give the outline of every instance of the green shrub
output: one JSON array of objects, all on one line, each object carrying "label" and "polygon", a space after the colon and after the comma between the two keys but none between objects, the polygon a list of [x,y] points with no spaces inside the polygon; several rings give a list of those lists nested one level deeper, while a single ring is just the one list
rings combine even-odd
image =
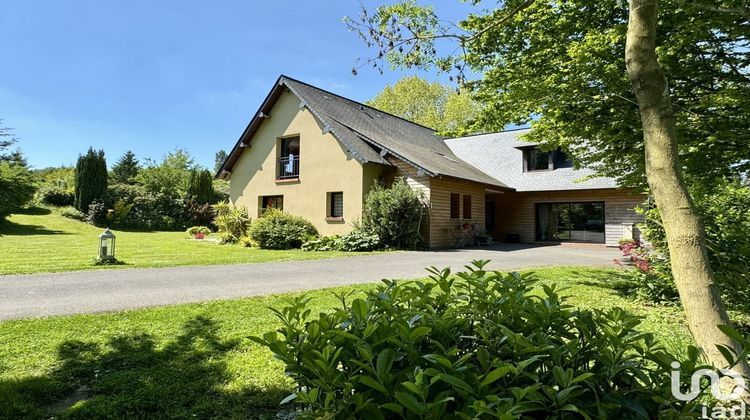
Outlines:
[{"label": "green shrub", "polygon": [[213,205],[212,207],[216,215],[213,223],[217,227],[219,236],[223,243],[237,243],[242,237],[247,235],[248,227],[251,221],[244,207],[236,207],[225,201]]},{"label": "green shrub", "polygon": [[87,215],[83,213],[71,206],[61,208],[60,214],[64,217],[80,221],[86,221]]},{"label": "green shrub", "polygon": [[86,217],[86,221],[91,224],[95,226],[103,227],[109,224],[108,215],[108,210],[105,204],[99,201],[95,200],[89,203],[88,210]]},{"label": "green shrub", "polygon": [[122,226],[126,222],[131,211],[133,207],[133,204],[128,204],[121,200],[117,200],[113,205],[112,209],[108,210],[107,221],[113,226]]},{"label": "green shrub", "polygon": [[120,184],[109,185],[106,196],[109,202],[114,202],[118,200],[121,200],[127,203],[132,203],[139,197],[147,196],[148,194],[145,188],[139,185],[133,185],[118,183]]},{"label": "green shrub", "polygon": [[75,196],[73,192],[64,188],[55,186],[46,186],[37,191],[35,198],[39,203],[47,205],[60,207],[73,205]]},{"label": "green shrub", "polygon": [[363,252],[372,251],[381,248],[380,239],[376,234],[368,233],[359,229],[355,229],[350,232],[336,239],[334,243],[334,249],[338,251],[355,252]]},{"label": "green shrub", "polygon": [[205,226],[192,226],[186,230],[186,233],[191,236],[193,236],[197,234],[201,234],[208,235],[212,232],[211,229]]},{"label": "green shrub", "polygon": [[315,239],[311,239],[302,244],[301,248],[305,251],[332,251],[336,250],[335,244],[339,236],[323,236]]},{"label": "green shrub", "polygon": [[[727,181],[722,184],[714,186],[710,189],[692,185],[691,190],[695,205],[705,229],[708,254],[717,284],[725,301],[731,306],[747,308],[750,297],[750,216],[750,187],[739,181]],[[659,275],[662,282],[673,283],[666,239],[658,208],[652,207],[645,210],[646,222],[643,227],[644,235],[654,248],[648,257],[652,260],[653,272]]]},{"label": "green shrub", "polygon": [[230,193],[229,182],[225,180],[215,179],[213,180],[214,196],[214,201],[217,202],[225,201],[229,201],[230,197]]},{"label": "green shrub", "polygon": [[192,197],[198,202],[202,204],[211,204],[215,203],[215,196],[216,196],[213,185],[213,177],[209,171],[204,169],[204,170],[193,169],[191,172],[186,194],[190,197]]},{"label": "green shrub", "polygon": [[244,247],[255,247],[258,245],[257,244],[251,237],[247,236],[243,236],[239,238],[239,244]]},{"label": "green shrub", "polygon": [[372,251],[381,248],[380,240],[376,235],[368,233],[360,229],[356,228],[344,236],[327,236],[309,240],[302,245],[302,249],[306,251],[332,251],[361,252]]},{"label": "green shrub", "polygon": [[17,163],[5,162],[0,162],[0,221],[9,215],[22,209],[33,197],[35,190],[34,180],[30,171],[23,165]]},{"label": "green shrub", "polygon": [[[627,239],[619,241],[619,248],[622,252],[626,262],[635,267],[631,272],[633,281],[626,287],[628,294],[633,294],[645,300],[656,303],[676,303],[680,298],[676,287],[669,274],[668,262],[658,254],[649,250],[638,240]],[[615,263],[621,266],[623,265],[616,258]]]},{"label": "green shrub", "polygon": [[174,199],[185,196],[191,173],[195,166],[193,159],[187,151],[181,149],[177,149],[164,156],[163,160],[160,162],[147,161],[147,165],[139,170],[133,180],[142,186],[150,193],[154,195],[162,194]]},{"label": "green shrub", "polygon": [[213,222],[216,215],[213,207],[209,204],[201,202],[192,196],[188,196],[183,201],[183,211],[181,219],[181,222],[186,225],[207,225]]},{"label": "green shrub", "polygon": [[420,230],[423,216],[426,208],[422,194],[410,188],[402,178],[398,178],[389,189],[376,183],[366,196],[363,211],[363,229],[369,233],[377,235],[384,246],[397,249],[413,249],[417,247],[421,240]]},{"label": "green shrub", "polygon": [[[574,309],[559,295],[555,286],[543,285],[538,293],[532,293],[534,280],[526,275],[486,272],[481,268],[489,261],[477,261],[466,271],[451,277],[450,271],[431,269],[430,280],[409,282],[384,280],[384,284],[366,293],[365,297],[348,301],[348,296],[339,296],[342,304],[327,313],[311,314],[305,297],[294,298],[286,308],[272,309],[281,320],[282,328],[251,339],[270,349],[285,365],[285,372],[297,383],[297,391],[284,400],[295,403],[302,418],[644,418],[678,417],[680,413],[696,413],[697,403],[677,402],[670,392],[670,363],[675,360],[650,334],[638,332],[639,318],[617,308],[601,311]],[[687,360],[680,360],[685,382],[697,366],[698,349],[689,348]]]},{"label": "green shrub", "polygon": [[318,236],[316,228],[308,221],[301,217],[289,214],[279,210],[271,209],[265,212],[263,216],[255,221],[250,227],[249,232],[249,236],[257,243],[260,248],[267,249],[288,249],[299,248],[307,241]]},{"label": "green shrub", "polygon": [[183,230],[190,226],[210,223],[212,219],[208,217],[214,213],[210,209],[200,206],[199,211],[208,212],[208,216],[204,215],[200,217],[196,216],[199,212],[190,207],[191,203],[186,200],[175,198],[170,194],[151,193],[142,186],[136,185],[117,184],[109,187],[105,203],[112,208],[119,200],[125,205],[131,206],[127,216],[118,222],[118,226],[132,228],[150,230]]}]

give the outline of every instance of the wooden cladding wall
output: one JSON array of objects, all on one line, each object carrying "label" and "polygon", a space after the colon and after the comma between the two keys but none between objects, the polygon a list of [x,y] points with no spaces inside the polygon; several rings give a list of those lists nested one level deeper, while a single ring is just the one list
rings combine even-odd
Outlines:
[{"label": "wooden cladding wall", "polygon": [[[484,187],[474,183],[442,178],[431,178],[430,183],[430,215],[429,244],[430,248],[441,248],[453,246],[456,241],[456,236],[461,225],[465,223],[475,224],[484,230],[485,216],[485,192]],[[451,219],[451,193],[457,193],[461,195],[459,207],[461,210],[460,219]],[[463,196],[471,195],[471,218],[464,218],[465,214],[463,207],[464,201]]]},{"label": "wooden cladding wall", "polygon": [[404,178],[406,182],[412,189],[420,191],[424,194],[426,200],[429,200],[430,196],[430,180],[431,182],[430,176],[418,174],[418,170],[412,165],[399,159],[391,157],[387,157],[388,162],[394,166],[395,170],[390,172],[386,177],[386,183],[389,184],[393,182],[396,178],[400,177]]},{"label": "wooden cladding wall", "polygon": [[605,202],[605,245],[610,246],[617,246],[619,240],[626,235],[623,224],[632,225],[643,221],[642,216],[636,213],[634,208],[645,201],[645,196],[618,189],[602,189],[600,190],[584,190],[528,192],[497,194],[489,194],[486,200],[495,202],[495,228],[491,235],[498,241],[504,241],[508,233],[519,234],[521,242],[533,242],[537,239],[535,233],[536,225],[535,204],[540,203],[569,202]]},{"label": "wooden cladding wall", "polygon": [[[430,198],[430,187],[432,180],[428,175],[419,174],[417,168],[410,164],[394,157],[390,156],[386,158],[390,164],[394,166],[395,170],[388,171],[384,176],[386,185],[390,185],[395,179],[400,177],[404,179],[409,186],[414,190],[421,191],[424,197],[425,202],[429,204]],[[430,239],[430,215],[426,214],[422,222],[421,229],[423,238],[429,247]]]}]

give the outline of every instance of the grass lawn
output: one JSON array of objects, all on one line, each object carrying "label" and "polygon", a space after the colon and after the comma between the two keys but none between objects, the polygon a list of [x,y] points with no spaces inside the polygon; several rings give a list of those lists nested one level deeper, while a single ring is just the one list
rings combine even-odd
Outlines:
[{"label": "grass lawn", "polygon": [[[282,365],[267,351],[246,338],[274,329],[279,325],[267,306],[280,307],[285,295],[171,306],[114,313],[0,322],[0,417],[41,417],[52,414],[75,418],[170,417],[226,417],[243,418],[273,415],[278,408],[278,401],[289,393],[292,384],[283,376]],[[534,271],[541,281],[565,287],[570,303],[582,307],[603,309],[618,306],[644,317],[642,329],[656,334],[668,348],[678,352],[691,342],[680,308],[645,305],[617,292],[615,286],[627,279],[622,270],[579,268],[545,268]],[[307,293],[312,297],[313,313],[326,310],[337,303],[330,289]],[[360,285],[353,289],[364,290],[372,285]]]},{"label": "grass lawn", "polygon": [[85,223],[63,217],[55,212],[44,209],[35,209],[32,214],[14,214],[5,222],[0,222],[0,274],[21,274],[43,272],[54,272],[102,268],[153,267],[245,263],[274,261],[316,259],[354,255],[358,253],[334,252],[307,252],[299,250],[263,250],[230,245],[219,245],[212,241],[199,241],[191,239],[183,232],[146,232],[116,231],[116,257],[126,265],[102,267],[93,265],[98,243],[98,235],[104,230]]}]

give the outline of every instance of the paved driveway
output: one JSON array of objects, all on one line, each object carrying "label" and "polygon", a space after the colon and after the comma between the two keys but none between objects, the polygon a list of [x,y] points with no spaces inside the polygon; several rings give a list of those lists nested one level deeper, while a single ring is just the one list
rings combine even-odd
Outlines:
[{"label": "paved driveway", "polygon": [[0,276],[0,320],[20,318],[108,311],[161,305],[270,294],[378,281],[383,278],[403,279],[425,277],[424,267],[434,266],[458,269],[474,259],[491,259],[490,269],[513,270],[554,265],[609,265],[618,254],[614,249],[555,246],[499,245],[486,249],[472,249],[420,252],[398,252],[321,260],[261,263],[251,264],[72,272],[66,273]]}]

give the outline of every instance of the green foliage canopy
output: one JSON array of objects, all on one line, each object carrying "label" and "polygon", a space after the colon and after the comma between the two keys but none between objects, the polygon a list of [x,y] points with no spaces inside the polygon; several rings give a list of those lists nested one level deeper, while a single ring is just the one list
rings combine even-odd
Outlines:
[{"label": "green foliage canopy", "polygon": [[19,210],[30,201],[34,194],[35,190],[35,180],[28,168],[21,152],[17,150],[11,151],[7,150],[16,143],[16,139],[11,134],[11,130],[2,125],[2,119],[0,119],[0,222],[10,214]]},{"label": "green foliage canopy", "polygon": [[[691,186],[691,193],[695,200],[695,204],[705,228],[708,254],[717,284],[725,301],[732,306],[750,312],[750,188],[739,181],[723,181],[709,189],[701,184]],[[660,275],[667,280],[671,280],[668,246],[658,209],[652,208],[647,211],[644,233],[655,250],[650,257],[652,263],[659,262],[655,275]]]},{"label": "green foliage canopy", "polygon": [[145,187],[147,191],[153,194],[163,194],[170,197],[183,197],[186,193],[192,170],[196,168],[193,159],[187,151],[178,149],[167,154],[160,163],[150,161],[146,167],[139,171],[135,178],[137,182]]},{"label": "green foliage canopy", "polygon": [[186,194],[195,198],[198,203],[207,204],[211,204],[215,203],[215,193],[213,185],[213,177],[210,171],[205,169],[203,170],[193,169],[191,172]]},{"label": "green foliage canopy", "polygon": [[25,166],[15,163],[0,161],[0,222],[10,214],[18,211],[31,200],[35,191],[35,184],[33,175]]},{"label": "green foliage canopy", "polygon": [[217,174],[227,157],[228,156],[226,151],[224,150],[219,150],[215,155],[215,161],[214,172]]},{"label": "green foliage canopy", "polygon": [[[363,13],[359,19],[346,19],[348,26],[378,51],[365,65],[382,67],[384,62],[403,67],[434,68],[450,73],[484,105],[472,131],[503,129],[508,124],[531,123],[532,130],[526,139],[543,143],[550,147],[561,146],[575,157],[577,164],[592,167],[600,174],[618,178],[626,186],[645,187],[643,137],[636,100],[625,70],[624,49],[627,24],[627,2],[616,0],[576,0],[561,2],[536,2],[528,0],[507,0],[492,8],[475,7],[457,26],[439,19],[433,9],[408,1],[377,8],[374,13]],[[660,2],[657,50],[660,64],[669,81],[680,140],[680,161],[686,176],[705,183],[747,172],[750,167],[750,80],[750,14],[742,0],[725,0],[716,3],[700,1],[665,0]]]},{"label": "green foliage canopy", "polygon": [[388,85],[371,100],[366,103],[373,107],[436,130],[441,133],[466,134],[471,121],[477,117],[480,111],[479,103],[473,100],[467,92],[458,92],[454,89],[436,82],[431,83],[426,80],[416,76],[410,76],[401,79],[392,86]]},{"label": "green foliage canopy", "polygon": [[138,160],[132,151],[127,151],[115,164],[112,168],[110,175],[111,179],[114,183],[133,184],[137,175],[141,168]]}]

